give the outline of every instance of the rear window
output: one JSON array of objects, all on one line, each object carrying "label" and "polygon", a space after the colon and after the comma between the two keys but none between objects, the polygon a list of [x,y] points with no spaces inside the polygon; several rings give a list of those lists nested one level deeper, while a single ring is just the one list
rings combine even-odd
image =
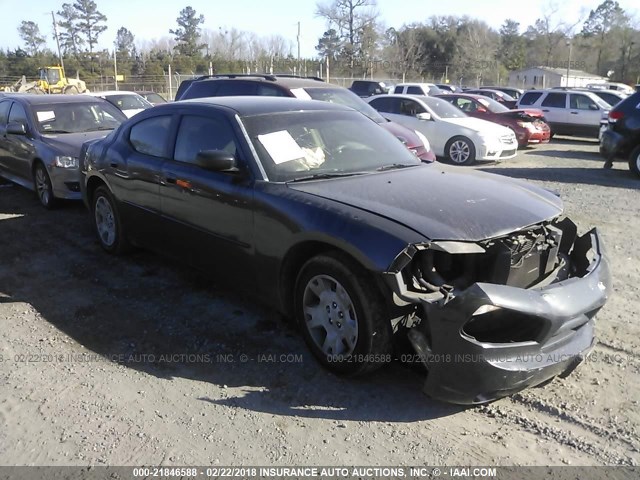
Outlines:
[{"label": "rear window", "polygon": [[557,93],[553,92],[548,94],[546,98],[542,101],[541,106],[555,108],[566,108],[566,93]]},{"label": "rear window", "polygon": [[214,81],[196,81],[191,84],[188,88],[184,94],[180,99],[186,99],[201,98],[215,96],[219,85]]},{"label": "rear window", "polygon": [[540,92],[528,92],[524,93],[520,100],[520,105],[532,105],[541,97],[542,93]]},{"label": "rear window", "polygon": [[394,93],[399,94],[401,94],[403,91],[403,87],[401,86],[396,86],[394,89]]},{"label": "rear window", "polygon": [[424,95],[424,92],[421,87],[413,86],[409,86],[407,89],[407,94]]}]

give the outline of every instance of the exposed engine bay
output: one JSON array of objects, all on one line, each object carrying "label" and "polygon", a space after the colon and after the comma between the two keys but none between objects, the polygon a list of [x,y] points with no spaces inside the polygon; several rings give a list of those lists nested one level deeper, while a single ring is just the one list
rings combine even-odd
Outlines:
[{"label": "exposed engine bay", "polygon": [[541,286],[565,279],[576,275],[580,276],[579,267],[582,262],[577,259],[572,260],[571,256],[576,238],[577,227],[569,219],[565,218],[527,228],[501,237],[474,243],[452,242],[442,241],[429,244],[412,246],[396,259],[395,266],[401,274],[409,294],[427,296],[433,300],[442,300],[446,302],[475,283],[488,283],[523,288]]}]

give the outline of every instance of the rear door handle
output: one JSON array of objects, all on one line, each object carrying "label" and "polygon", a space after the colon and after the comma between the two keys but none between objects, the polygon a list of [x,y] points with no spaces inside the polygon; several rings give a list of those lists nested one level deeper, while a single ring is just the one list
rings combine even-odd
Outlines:
[{"label": "rear door handle", "polygon": [[573,112],[570,112],[571,114],[576,115],[580,112],[571,111]]},{"label": "rear door handle", "polygon": [[542,109],[543,112],[549,112],[549,110],[547,109]]},{"label": "rear door handle", "polygon": [[117,168],[115,169],[119,168],[119,164],[114,162],[112,162],[111,164],[110,162],[110,166],[113,168]]}]

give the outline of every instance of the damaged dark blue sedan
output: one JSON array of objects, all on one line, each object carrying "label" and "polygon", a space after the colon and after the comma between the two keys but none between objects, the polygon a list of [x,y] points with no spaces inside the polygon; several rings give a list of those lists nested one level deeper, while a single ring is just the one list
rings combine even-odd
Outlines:
[{"label": "damaged dark blue sedan", "polygon": [[597,229],[579,236],[576,226],[564,216],[561,200],[546,190],[501,176],[422,162],[388,132],[359,113],[340,105],[286,98],[220,97],[161,105],[140,113],[106,138],[85,144],[81,158],[83,197],[90,211],[101,246],[110,253],[122,253],[132,246],[140,246],[178,258],[251,292],[296,320],[309,347],[320,363],[336,373],[355,374],[370,372],[391,360],[395,334],[406,334],[427,371],[426,392],[437,399],[464,404],[483,403],[571,372],[594,344],[594,317],[612,290],[608,265]]}]

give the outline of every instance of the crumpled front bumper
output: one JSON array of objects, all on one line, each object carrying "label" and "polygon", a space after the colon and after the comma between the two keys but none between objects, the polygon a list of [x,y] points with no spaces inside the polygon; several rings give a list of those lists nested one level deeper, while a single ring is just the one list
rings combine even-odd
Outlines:
[{"label": "crumpled front bumper", "polygon": [[[463,404],[477,404],[490,401],[542,383],[557,375],[568,375],[581,361],[594,345],[594,316],[604,304],[611,291],[611,277],[598,232],[594,229],[578,239],[574,248],[579,248],[586,264],[586,274],[537,289],[526,289],[487,283],[476,283],[443,305],[424,300],[420,301],[422,323],[409,331],[409,339],[429,371],[424,389],[429,396],[448,402]],[[464,328],[477,311],[499,310],[510,316],[516,316],[524,321],[530,319],[543,326],[535,340],[504,343],[481,342],[466,333]]]}]

